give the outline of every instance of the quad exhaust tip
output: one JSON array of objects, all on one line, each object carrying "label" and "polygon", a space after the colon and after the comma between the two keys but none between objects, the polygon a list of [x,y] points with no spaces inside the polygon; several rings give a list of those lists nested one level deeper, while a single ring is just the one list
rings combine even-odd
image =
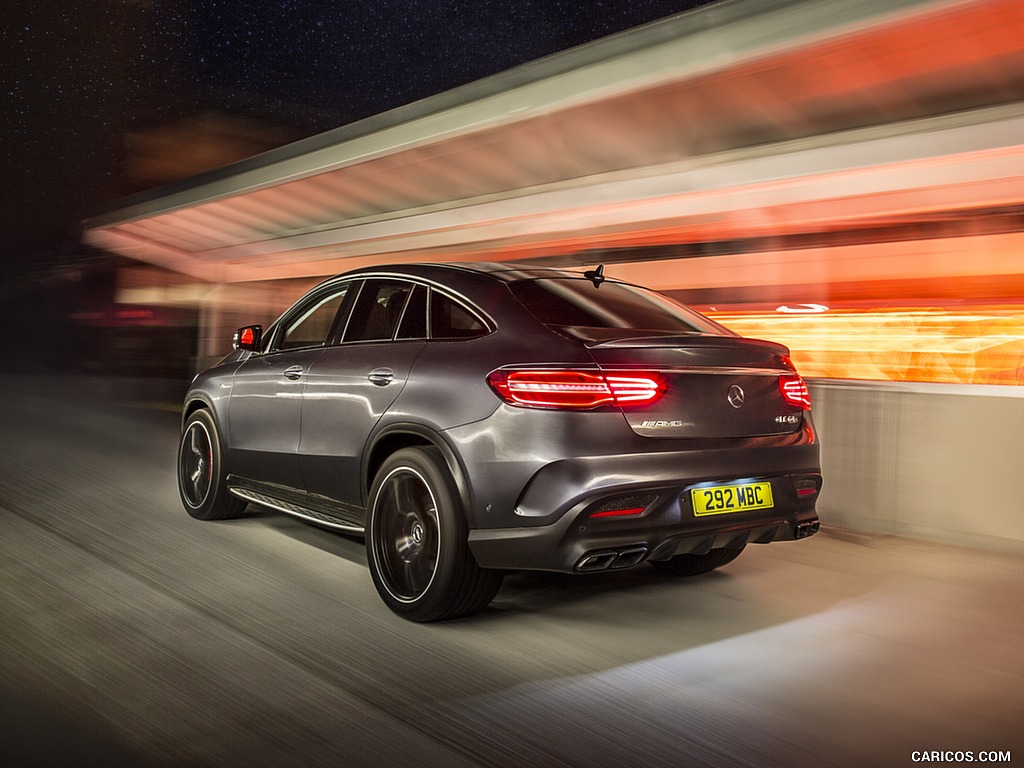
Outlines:
[{"label": "quad exhaust tip", "polygon": [[588,553],[576,563],[575,570],[579,572],[595,572],[610,569],[624,569],[636,566],[647,556],[648,550],[646,546],[633,546],[625,548]]},{"label": "quad exhaust tip", "polygon": [[818,532],[820,528],[820,521],[816,519],[814,520],[797,523],[794,529],[794,535],[796,539],[806,538]]}]

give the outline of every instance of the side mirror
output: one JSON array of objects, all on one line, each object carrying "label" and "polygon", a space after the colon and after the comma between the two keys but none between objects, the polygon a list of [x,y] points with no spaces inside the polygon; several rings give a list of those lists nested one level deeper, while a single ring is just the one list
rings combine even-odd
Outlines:
[{"label": "side mirror", "polygon": [[245,326],[236,330],[233,337],[233,347],[237,350],[258,351],[260,347],[262,339],[263,329],[263,325],[252,325],[250,326]]}]

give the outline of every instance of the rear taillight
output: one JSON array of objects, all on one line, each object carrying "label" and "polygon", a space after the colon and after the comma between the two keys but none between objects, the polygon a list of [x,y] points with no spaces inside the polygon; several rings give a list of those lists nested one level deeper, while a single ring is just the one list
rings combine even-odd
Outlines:
[{"label": "rear taillight", "polygon": [[493,371],[487,378],[488,383],[506,403],[523,407],[587,410],[606,405],[628,406],[650,404],[661,397],[665,390],[664,380],[657,374],[652,372],[618,371],[607,372],[564,369],[532,369],[502,370]]},{"label": "rear taillight", "polygon": [[810,395],[806,382],[796,373],[784,374],[779,377],[779,388],[782,395],[787,404],[807,410],[811,409]]}]

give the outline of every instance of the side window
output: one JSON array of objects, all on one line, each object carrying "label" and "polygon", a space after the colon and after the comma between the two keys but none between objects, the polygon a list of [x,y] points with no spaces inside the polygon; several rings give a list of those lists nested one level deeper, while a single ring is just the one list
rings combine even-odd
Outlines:
[{"label": "side window", "polygon": [[396,339],[424,339],[427,335],[427,299],[428,289],[423,285],[416,285],[413,290],[407,303],[400,324]]},{"label": "side window", "polygon": [[297,312],[287,319],[277,338],[274,350],[286,350],[323,345],[328,339],[336,317],[348,290],[347,284],[338,290],[314,297],[306,304],[300,307]]},{"label": "side window", "polygon": [[376,279],[365,282],[354,307],[344,338],[345,342],[390,340],[394,337],[406,302],[413,288],[413,284],[404,281]]},{"label": "side window", "polygon": [[432,339],[462,339],[473,338],[488,334],[488,328],[481,320],[466,307],[447,296],[437,291],[431,291],[430,308],[430,335]]}]

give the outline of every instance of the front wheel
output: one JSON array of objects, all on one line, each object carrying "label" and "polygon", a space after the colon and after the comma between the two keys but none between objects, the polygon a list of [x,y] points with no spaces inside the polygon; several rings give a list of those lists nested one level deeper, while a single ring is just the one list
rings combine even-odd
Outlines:
[{"label": "front wheel", "polygon": [[376,475],[370,493],[366,538],[367,561],[374,584],[383,601],[397,614],[412,621],[424,622],[455,618],[477,612],[489,603],[500,588],[503,572],[479,568],[469,548],[467,524],[463,508],[449,470],[438,451],[424,447],[411,447],[397,451],[385,461]]},{"label": "front wheel", "polygon": [[650,561],[657,571],[670,575],[681,576],[694,576],[710,572],[733,561],[743,552],[745,545],[737,548],[725,548],[715,549],[700,555],[688,554],[678,555],[667,561]]},{"label": "front wheel", "polygon": [[192,517],[202,520],[213,520],[226,519],[239,516],[246,506],[246,502],[231,495],[226,486],[226,472],[216,424],[207,409],[199,409],[190,415],[184,427],[179,445],[177,473],[179,492],[183,506]]}]

